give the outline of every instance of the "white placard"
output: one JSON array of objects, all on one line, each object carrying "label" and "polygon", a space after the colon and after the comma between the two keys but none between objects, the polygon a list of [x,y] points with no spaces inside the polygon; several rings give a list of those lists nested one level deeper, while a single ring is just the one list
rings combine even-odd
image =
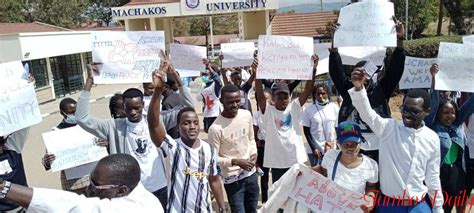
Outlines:
[{"label": "white placard", "polygon": [[471,35],[467,36],[463,36],[463,43],[466,44],[474,44],[474,35]]},{"label": "white placard", "polygon": [[312,79],[312,69],[313,63],[311,59],[313,52],[313,39],[309,37],[287,36],[278,36],[260,35],[258,43],[258,62],[259,60],[257,75],[257,79],[289,79],[308,80]]},{"label": "white placard", "polygon": [[335,47],[366,46],[376,46],[395,47],[397,43],[395,23],[392,19],[394,15],[394,6],[392,2],[380,1],[370,1],[366,2],[361,2],[349,5],[341,8],[338,21],[340,26],[336,31],[334,37],[334,43]]},{"label": "white placard", "polygon": [[346,65],[354,65],[361,61],[365,60],[366,61],[371,61],[376,64],[374,65],[381,66],[382,66],[386,53],[386,47],[368,46],[366,47],[344,47],[338,48],[338,51],[341,57],[342,63]]},{"label": "white placard", "polygon": [[34,85],[27,82],[29,81],[22,78],[25,72],[22,63],[19,61],[15,61],[11,62],[0,64],[0,136],[4,136],[21,129],[40,123],[42,119],[37,100]]},{"label": "white placard", "polygon": [[205,70],[205,66],[202,60],[207,58],[206,47],[197,46],[180,44],[170,44],[170,59],[173,64],[175,68],[179,73],[181,77],[185,77],[200,76],[200,72]]},{"label": "white placard", "polygon": [[364,64],[363,68],[369,76],[373,76],[373,75],[378,69],[376,65],[371,61],[367,61],[365,65]]},{"label": "white placard", "polygon": [[224,57],[224,58],[222,62],[222,67],[225,68],[240,67],[247,66],[251,66],[253,62],[254,57],[255,45],[253,42],[242,42],[238,43],[227,43],[221,44],[221,51]]},{"label": "white placard", "polygon": [[104,63],[98,66],[100,73],[94,76],[94,83],[99,84],[141,83],[146,82],[151,82],[151,73],[160,66],[160,62],[161,50],[165,51],[165,40],[163,31],[126,31],[122,32],[100,31],[92,31],[91,33],[93,62]]},{"label": "white placard", "polygon": [[474,45],[469,44],[465,44],[449,43],[441,42],[439,48],[438,58],[439,64],[439,71],[436,77],[435,89],[439,90],[456,91],[470,92],[474,92]]},{"label": "white placard", "polygon": [[407,56],[405,60],[404,72],[399,83],[399,89],[424,88],[430,88],[431,86],[432,78],[430,72],[431,65],[438,62],[436,58],[421,58],[409,57]]},{"label": "white placard", "polygon": [[90,175],[97,164],[99,162],[96,162],[98,161],[82,165],[64,170],[65,174],[67,180],[70,180],[79,178],[83,177],[87,175]]},{"label": "white placard", "polygon": [[333,182],[329,179],[314,171],[303,171],[303,174],[297,177],[296,186],[290,194],[290,197],[295,200],[316,212],[337,212],[356,213],[363,212],[360,206],[366,203],[362,194],[353,192]]},{"label": "white placard", "polygon": [[331,48],[331,43],[314,43],[314,53],[318,55],[319,57],[319,63],[318,63],[316,75],[319,75],[324,74],[329,72],[329,56],[330,54],[328,49]]},{"label": "white placard", "polygon": [[108,155],[106,148],[96,145],[96,137],[93,135],[87,132],[78,126],[68,128],[49,132],[47,132],[42,134],[45,145],[49,153],[54,154],[56,157],[51,166],[51,171],[54,172],[75,167],[81,165],[97,161]]}]

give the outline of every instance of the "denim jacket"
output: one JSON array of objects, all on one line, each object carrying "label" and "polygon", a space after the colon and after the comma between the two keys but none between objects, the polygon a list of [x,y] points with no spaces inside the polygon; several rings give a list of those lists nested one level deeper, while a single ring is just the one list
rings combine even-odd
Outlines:
[{"label": "denim jacket", "polygon": [[425,124],[439,135],[440,140],[441,156],[441,161],[443,161],[447,153],[453,142],[460,146],[462,150],[461,151],[458,156],[458,160],[463,159],[465,146],[465,141],[466,139],[462,127],[464,120],[470,116],[474,111],[474,96],[472,96],[461,106],[456,114],[456,118],[454,122],[448,127],[444,125],[438,120],[437,116],[439,105],[439,91],[435,90],[432,90],[431,95],[431,110],[429,114],[425,119]]}]

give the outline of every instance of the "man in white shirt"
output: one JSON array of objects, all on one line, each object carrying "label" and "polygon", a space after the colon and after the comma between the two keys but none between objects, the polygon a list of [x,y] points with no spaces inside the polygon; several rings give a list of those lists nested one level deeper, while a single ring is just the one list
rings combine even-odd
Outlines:
[{"label": "man in white shirt", "polygon": [[364,85],[365,75],[363,68],[355,68],[351,77],[354,87],[348,91],[354,106],[360,114],[361,118],[373,131],[380,140],[379,148],[380,152],[379,165],[381,191],[382,195],[376,197],[376,204],[380,212],[431,212],[430,208],[424,200],[428,192],[433,205],[433,212],[443,212],[443,195],[440,182],[440,143],[438,135],[423,124],[423,120],[428,114],[430,110],[430,97],[426,91],[420,90],[411,90],[405,96],[401,109],[403,122],[388,118],[383,118],[371,108]]},{"label": "man in white shirt", "polygon": [[256,80],[256,95],[258,104],[263,116],[263,125],[266,133],[265,136],[264,167],[271,168],[272,176],[272,181],[275,182],[288,170],[295,164],[302,164],[308,160],[304,145],[300,123],[303,110],[302,107],[306,102],[314,86],[316,69],[319,58],[313,55],[312,59],[314,64],[313,67],[312,79],[306,82],[305,88],[302,94],[295,100],[290,100],[290,90],[288,84],[284,83],[275,83],[272,87],[272,98],[274,105],[267,104],[263,91],[261,78]]},{"label": "man in white shirt", "polygon": [[50,189],[36,188],[31,188],[11,183],[7,181],[0,180],[0,198],[4,198],[26,208],[28,212],[44,212],[50,213],[75,212],[79,213],[102,212],[156,212],[161,213],[163,210],[157,198],[143,187],[140,183],[140,168],[137,161],[129,155],[123,154],[112,154],[100,160],[91,174],[91,183],[87,189],[87,197],[70,192]]}]

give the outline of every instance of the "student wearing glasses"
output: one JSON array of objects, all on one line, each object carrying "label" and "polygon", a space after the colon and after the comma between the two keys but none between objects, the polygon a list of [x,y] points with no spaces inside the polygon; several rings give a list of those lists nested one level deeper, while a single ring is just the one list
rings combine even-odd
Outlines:
[{"label": "student wearing glasses", "polygon": [[4,199],[28,209],[28,212],[74,212],[78,213],[101,212],[153,212],[162,213],[163,209],[158,200],[152,193],[148,192],[140,182],[140,167],[138,163],[132,156],[125,154],[112,154],[100,160],[90,176],[90,184],[87,188],[86,196],[59,190],[39,188],[31,188],[11,183],[0,178],[0,200]]},{"label": "student wearing glasses", "polygon": [[[440,91],[434,89],[435,81],[435,77],[439,70],[438,64],[433,64],[430,70],[432,76],[431,107],[431,112],[425,119],[425,124],[433,130],[439,135],[441,151],[441,185],[443,190],[449,197],[462,196],[464,190],[466,189],[465,180],[466,173],[464,168],[465,166],[463,160],[466,142],[462,126],[463,122],[474,112],[474,96],[472,96],[459,108],[454,100],[439,95]],[[450,212],[455,205],[455,202],[451,201],[445,203],[443,207],[445,212]],[[462,206],[458,206],[458,211],[462,212]]]},{"label": "student wearing glasses", "polygon": [[[380,156],[379,161],[381,199],[377,199],[378,208],[379,212],[443,212],[443,194],[441,190],[440,175],[440,151],[439,138],[436,132],[425,126],[423,121],[430,111],[431,98],[426,91],[418,89],[411,90],[405,95],[401,109],[402,121],[380,117],[371,106],[364,85],[366,72],[361,68],[355,68],[351,76],[354,87],[348,91],[355,109],[360,113],[361,118],[373,131],[380,140],[379,147]],[[427,193],[431,199],[433,204],[432,210],[424,200]],[[388,200],[393,202],[383,202]]]}]

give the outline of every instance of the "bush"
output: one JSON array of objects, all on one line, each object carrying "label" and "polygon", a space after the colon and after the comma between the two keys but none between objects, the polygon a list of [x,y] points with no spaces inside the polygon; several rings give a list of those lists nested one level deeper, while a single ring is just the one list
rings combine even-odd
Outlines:
[{"label": "bush", "polygon": [[457,35],[453,35],[455,36],[447,36],[433,37],[411,40],[407,41],[406,40],[404,45],[408,56],[423,58],[436,58],[438,53],[438,50],[440,42],[462,43],[462,37]]}]

